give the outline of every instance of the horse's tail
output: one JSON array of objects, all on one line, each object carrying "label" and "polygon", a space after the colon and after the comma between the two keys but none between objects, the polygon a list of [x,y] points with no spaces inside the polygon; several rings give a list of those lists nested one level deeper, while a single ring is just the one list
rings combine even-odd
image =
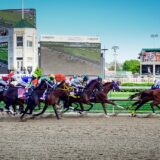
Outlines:
[{"label": "horse's tail", "polygon": [[129,99],[134,99],[134,98],[139,96],[143,93],[141,92],[137,93],[136,93],[130,96]]}]

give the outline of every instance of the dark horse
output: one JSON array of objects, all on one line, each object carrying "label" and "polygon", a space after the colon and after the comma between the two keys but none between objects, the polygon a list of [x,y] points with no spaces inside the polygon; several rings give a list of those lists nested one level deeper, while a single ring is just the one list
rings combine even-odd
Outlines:
[{"label": "dark horse", "polygon": [[110,105],[116,106],[121,108],[123,107],[119,106],[112,101],[107,99],[107,93],[108,95],[109,91],[113,90],[114,91],[120,91],[119,87],[120,83],[118,82],[113,81],[111,82],[107,82],[103,84],[103,86],[102,90],[97,92],[95,96],[96,97],[93,97],[90,101],[90,102],[97,103],[101,103],[102,106],[105,114],[107,117],[107,111],[105,106],[106,102],[108,104],[112,104]]},{"label": "dark horse", "polygon": [[[101,81],[99,81],[96,79],[95,79],[91,81],[90,82],[79,95],[80,96],[75,96],[71,95],[69,96],[68,103],[66,104],[64,104],[64,111],[62,112],[65,112],[69,110],[71,108],[69,107],[73,105],[71,104],[76,104],[76,108],[75,106],[74,111],[79,111],[80,113],[84,111],[89,111],[93,106],[93,105],[90,100],[91,100],[92,97],[96,92],[101,90],[102,89],[102,85]],[[85,110],[84,109],[83,104],[86,104],[92,106],[89,109]],[[78,109],[79,106],[77,105],[79,104],[81,109]]]},{"label": "dark horse", "polygon": [[18,88],[20,87],[14,87],[16,86],[9,84],[11,85],[6,85],[2,92],[1,92],[0,96],[1,100],[3,100],[5,104],[5,109],[8,110],[9,113],[9,107],[12,106],[14,111],[15,114],[16,112],[16,105],[19,105],[20,107],[20,112],[23,107],[23,103],[24,103],[22,99],[18,99]]},{"label": "dark horse", "polygon": [[40,103],[44,101],[42,100],[41,99],[41,98],[45,92],[47,90],[51,89],[51,87],[46,80],[42,80],[40,84],[35,88],[31,89],[33,88],[30,88],[31,91],[29,91],[30,93],[26,101],[27,106],[26,107],[21,117],[21,121],[22,120],[25,114],[29,111],[31,112],[28,114],[32,114],[33,111],[36,106],[40,106]]},{"label": "dark horse", "polygon": [[129,99],[135,99],[133,98],[138,97],[138,101],[137,99],[136,102],[135,102],[129,107],[128,108],[128,109],[134,107],[132,106],[136,106],[136,107],[133,113],[132,112],[132,116],[135,116],[136,115],[136,111],[146,103],[150,101],[153,101],[150,104],[150,105],[152,109],[153,113],[155,113],[154,106],[158,106],[156,107],[160,109],[160,107],[157,105],[160,104],[160,89],[155,89],[153,90],[149,89],[151,90],[146,90],[142,92],[137,93],[130,96]]},{"label": "dark horse", "polygon": [[62,81],[55,89],[51,89],[49,90],[47,95],[45,101],[44,100],[45,105],[43,109],[40,113],[35,114],[32,116],[38,116],[44,113],[50,104],[51,105],[52,105],[53,108],[57,119],[60,119],[60,117],[58,113],[57,108],[59,104],[59,101],[62,100],[66,102],[68,101],[68,98],[70,91],[71,88],[66,85],[65,81]]}]

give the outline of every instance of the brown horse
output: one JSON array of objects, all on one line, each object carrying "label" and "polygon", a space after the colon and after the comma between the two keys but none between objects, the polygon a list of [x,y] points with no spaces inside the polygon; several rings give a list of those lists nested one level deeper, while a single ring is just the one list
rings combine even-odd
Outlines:
[{"label": "brown horse", "polygon": [[154,90],[148,89],[150,90],[145,90],[145,91],[134,94],[129,97],[129,99],[135,99],[133,98],[138,97],[138,101],[137,99],[136,102],[135,102],[129,107],[128,108],[128,109],[133,107],[136,106],[135,110],[133,111],[132,116],[135,116],[136,115],[136,111],[141,108],[144,104],[150,101],[153,101],[150,104],[151,108],[153,112],[154,113],[155,113],[154,106],[158,106],[156,107],[160,109],[160,107],[157,105],[160,104],[160,89],[156,89]]},{"label": "brown horse", "polygon": [[44,104],[45,102],[45,105],[43,109],[40,113],[35,114],[32,116],[38,116],[44,113],[50,104],[51,105],[52,105],[53,108],[57,119],[60,119],[60,117],[58,113],[57,108],[59,104],[59,101],[62,100],[66,102],[68,101],[68,98],[70,91],[72,88],[66,86],[68,85],[64,82],[66,81],[62,81],[57,87],[58,88],[52,89],[48,92],[48,96],[47,94]]},{"label": "brown horse", "polygon": [[101,103],[102,106],[105,114],[107,117],[107,112],[105,104],[107,103],[108,104],[112,104],[110,105],[116,106],[122,108],[124,107],[119,106],[112,101],[107,99],[107,95],[111,90],[116,91],[120,91],[119,87],[120,83],[117,81],[118,82],[113,81],[112,82],[108,82],[103,84],[103,88],[102,90],[97,92],[94,98],[93,97],[90,101],[94,103]]},{"label": "brown horse", "polygon": [[[96,79],[95,79],[91,81],[90,82],[78,96],[70,95],[69,96],[68,103],[66,104],[64,104],[64,108],[63,112],[65,112],[69,110],[71,108],[72,104],[76,104],[76,107],[72,109],[75,111],[79,111],[80,113],[84,111],[89,111],[93,106],[93,105],[90,100],[92,96],[95,91],[96,90],[100,90],[102,89],[102,85],[101,81],[99,81]],[[86,104],[92,106],[89,109],[85,110],[84,109],[83,104]],[[79,106],[77,105],[79,104],[81,109],[78,109]]]}]

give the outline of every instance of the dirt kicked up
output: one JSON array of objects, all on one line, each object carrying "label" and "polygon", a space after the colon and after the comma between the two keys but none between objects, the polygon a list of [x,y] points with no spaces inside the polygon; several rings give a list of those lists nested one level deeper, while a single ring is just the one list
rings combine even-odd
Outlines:
[{"label": "dirt kicked up", "polygon": [[13,117],[6,117],[0,116],[0,160],[133,160],[135,159],[156,160],[160,159],[160,118],[142,118],[120,117],[113,117],[109,118],[101,117],[66,117],[56,121],[55,117],[45,118],[30,119],[25,122],[20,122],[19,118]]}]

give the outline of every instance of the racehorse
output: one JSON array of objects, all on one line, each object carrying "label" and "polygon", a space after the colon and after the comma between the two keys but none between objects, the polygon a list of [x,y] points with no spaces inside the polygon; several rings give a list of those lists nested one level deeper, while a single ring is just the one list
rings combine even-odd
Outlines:
[{"label": "racehorse", "polygon": [[[68,101],[68,103],[66,104],[64,104],[64,109],[66,109],[62,112],[65,112],[69,110],[71,105],[73,104],[79,104],[81,109],[80,110],[76,108],[78,108],[78,106],[78,105],[77,106],[77,107],[74,108],[75,111],[79,111],[80,113],[84,111],[89,111],[93,106],[93,105],[90,101],[91,98],[94,93],[97,92],[96,90],[100,91],[102,88],[102,83],[99,81],[95,79],[91,81],[90,82],[90,83],[86,85],[86,86],[82,92],[81,91],[80,95],[76,96],[70,95]],[[83,104],[86,104],[92,106],[89,109],[85,110],[84,109]]]},{"label": "racehorse", "polygon": [[129,99],[135,99],[133,98],[138,97],[138,101],[137,99],[136,102],[135,102],[129,107],[127,108],[129,109],[133,107],[134,106],[136,106],[135,110],[133,111],[132,116],[135,116],[136,115],[136,111],[141,108],[144,104],[150,101],[153,101],[150,104],[151,108],[153,112],[154,113],[155,113],[154,106],[157,106],[158,109],[160,109],[160,107],[157,105],[160,104],[160,89],[155,89],[153,90],[149,89],[151,90],[146,90],[142,92],[137,93],[130,96]]},{"label": "racehorse", "polygon": [[97,103],[101,103],[102,106],[104,111],[105,115],[107,115],[107,112],[105,104],[107,103],[108,104],[112,104],[110,105],[116,106],[120,108],[124,108],[120,106],[119,106],[112,101],[107,99],[107,93],[108,95],[109,91],[113,90],[114,91],[120,91],[119,85],[121,84],[117,81],[118,82],[113,81],[111,82],[107,82],[103,84],[103,86],[102,90],[97,92],[95,96],[96,97],[93,97],[90,101],[90,102]]},{"label": "racehorse", "polygon": [[46,89],[50,89],[51,87],[46,80],[42,80],[40,84],[35,88],[32,89],[31,87],[30,89],[29,93],[30,92],[26,101],[27,106],[26,107],[21,117],[19,118],[22,120],[24,116],[28,111],[29,109],[30,111],[29,115],[30,113],[31,115],[33,111],[36,106],[40,106],[40,102],[42,102],[42,100],[40,99],[43,95],[46,90]]},{"label": "racehorse", "polygon": [[43,109],[40,113],[35,114],[32,116],[38,116],[44,113],[50,104],[51,105],[52,105],[53,108],[57,119],[60,119],[60,117],[57,110],[57,106],[59,105],[59,101],[62,100],[66,102],[68,102],[68,100],[69,94],[72,89],[73,88],[68,87],[66,83],[64,82],[66,81],[62,81],[55,89],[51,89],[48,93],[48,94],[45,100],[45,105]]},{"label": "racehorse", "polygon": [[0,89],[1,87],[0,96],[0,101],[4,101],[5,105],[6,104],[4,108],[6,109],[8,113],[12,110],[9,110],[9,107],[12,106],[14,111],[15,114],[16,109],[16,105],[20,105],[23,109],[21,102],[20,101],[16,101],[16,97],[13,95],[15,95],[14,92],[16,90],[12,89],[15,88],[14,85],[10,84],[1,84],[0,82]]}]

